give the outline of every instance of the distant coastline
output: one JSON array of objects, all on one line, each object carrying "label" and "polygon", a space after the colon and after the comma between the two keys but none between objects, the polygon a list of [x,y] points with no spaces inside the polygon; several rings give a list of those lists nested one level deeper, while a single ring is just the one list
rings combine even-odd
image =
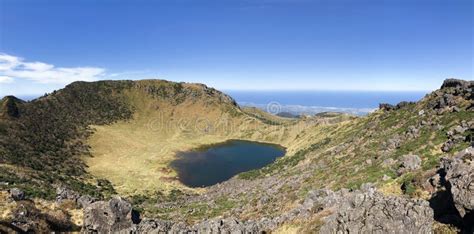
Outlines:
[{"label": "distant coastline", "polygon": [[235,99],[239,105],[244,106],[256,107],[263,110],[267,109],[269,104],[278,105],[278,112],[286,112],[297,115],[306,114],[311,115],[323,112],[341,112],[356,115],[366,115],[378,108],[379,103],[383,103],[396,104],[402,101],[417,101],[423,98],[427,92],[419,91],[415,92],[393,91],[305,91],[224,91]]}]

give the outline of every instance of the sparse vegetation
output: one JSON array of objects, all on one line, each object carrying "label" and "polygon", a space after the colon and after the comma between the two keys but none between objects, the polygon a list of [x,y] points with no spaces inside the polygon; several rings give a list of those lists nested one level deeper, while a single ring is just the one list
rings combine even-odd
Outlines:
[{"label": "sparse vegetation", "polygon": [[[17,118],[3,117],[0,121],[0,172],[1,190],[18,187],[25,191],[27,196],[55,199],[54,187],[60,184],[80,193],[105,198],[117,193],[129,197],[135,209],[145,216],[166,219],[179,219],[190,223],[213,217],[237,213],[246,218],[262,215],[273,217],[299,205],[310,190],[319,188],[340,189],[358,189],[367,181],[385,189],[385,193],[417,197],[423,197],[421,183],[427,180],[425,172],[433,171],[441,157],[467,147],[472,139],[472,129],[460,131],[445,153],[441,146],[453,137],[453,129],[474,119],[474,112],[465,104],[455,111],[448,109],[438,113],[430,104],[436,97],[428,95],[424,100],[388,110],[379,110],[365,117],[355,117],[327,113],[295,120],[277,117],[254,109],[238,108],[232,99],[210,88],[193,84],[178,84],[162,81],[75,83],[64,89],[31,102],[15,104],[19,109]],[[287,155],[262,168],[242,173],[229,182],[212,189],[192,189],[181,185],[169,165],[178,151],[195,149],[206,145],[219,143],[230,139],[249,140],[279,144],[287,148]],[[419,166],[410,171],[399,173],[400,161],[405,155],[417,155]],[[321,223],[316,219],[307,227],[317,228]]]}]

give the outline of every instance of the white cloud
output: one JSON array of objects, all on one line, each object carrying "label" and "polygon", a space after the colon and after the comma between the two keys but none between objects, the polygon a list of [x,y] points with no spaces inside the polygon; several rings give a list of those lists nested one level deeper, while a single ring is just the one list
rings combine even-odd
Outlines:
[{"label": "white cloud", "polygon": [[3,71],[11,69],[19,65],[20,62],[18,57],[11,56],[6,54],[0,54],[0,72]]},{"label": "white cloud", "polygon": [[26,79],[40,83],[50,83],[65,84],[77,81],[93,81],[101,79],[105,76],[105,69],[96,67],[56,67],[50,64],[39,62],[25,62],[23,58],[18,57],[6,54],[0,54],[0,77],[0,82],[12,82],[13,78]]},{"label": "white cloud", "polygon": [[43,71],[49,70],[54,68],[54,66],[52,65],[39,62],[33,62],[31,63],[24,63],[22,64],[24,68],[28,70]]},{"label": "white cloud", "polygon": [[8,76],[0,76],[0,83],[11,83],[13,82],[13,78]]}]

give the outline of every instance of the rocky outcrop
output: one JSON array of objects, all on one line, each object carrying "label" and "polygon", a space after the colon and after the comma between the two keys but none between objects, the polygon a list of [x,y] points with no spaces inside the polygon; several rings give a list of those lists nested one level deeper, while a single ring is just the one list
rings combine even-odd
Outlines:
[{"label": "rocky outcrop", "polygon": [[416,102],[411,102],[403,101],[395,105],[394,105],[386,103],[380,103],[379,105],[379,109],[387,111],[397,110],[402,109],[410,105],[415,103]]},{"label": "rocky outcrop", "polygon": [[265,218],[257,221],[249,221],[243,222],[233,218],[213,218],[215,219],[206,220],[193,225],[188,225],[180,222],[176,223],[159,220],[144,220],[137,224],[131,229],[131,233],[185,233],[194,234],[207,233],[211,234],[226,233],[238,234],[245,233],[265,233],[277,227],[274,220]]},{"label": "rocky outcrop", "polygon": [[474,148],[470,147],[459,152],[453,157],[446,157],[441,159],[440,167],[437,174],[430,179],[431,185],[437,189],[430,200],[431,205],[435,212],[435,217],[437,221],[455,226],[465,233],[474,233]]},{"label": "rocky outcrop", "polygon": [[384,233],[432,233],[433,220],[433,212],[427,201],[421,200],[410,200],[398,197],[385,197],[378,193],[372,195],[366,194],[355,194],[350,197],[338,207],[335,214],[327,218],[326,222],[320,230],[321,233],[373,233],[377,232]]},{"label": "rocky outcrop", "polygon": [[444,109],[450,108],[454,111],[459,111],[459,104],[461,100],[466,100],[471,101],[471,106],[467,108],[472,108],[472,101],[474,100],[474,96],[473,92],[474,88],[474,81],[467,81],[455,79],[446,79],[440,89],[432,93],[433,98],[428,105],[428,108],[440,111],[441,114]]},{"label": "rocky outcrop", "polygon": [[64,211],[60,209],[50,210],[45,210],[37,207],[33,201],[27,200],[23,200],[15,202],[16,206],[12,209],[11,218],[4,220],[0,220],[0,233],[49,233],[53,231],[60,231],[73,230],[74,224],[70,220],[69,215]]},{"label": "rocky outcrop", "polygon": [[82,195],[75,191],[63,186],[61,186],[56,188],[56,201],[57,203],[61,203],[65,201],[70,201],[74,202],[77,206],[81,208],[85,208],[96,201],[97,201],[97,198],[87,195]]},{"label": "rocky outcrop", "polygon": [[232,218],[225,219],[216,219],[202,222],[194,226],[192,231],[198,233],[260,233],[263,231],[256,222],[240,222],[239,220]]},{"label": "rocky outcrop", "polygon": [[368,185],[362,186],[362,191],[356,191],[342,190],[335,192],[328,190],[319,190],[311,191],[304,202],[315,211],[327,210],[333,213],[324,218],[324,225],[320,228],[320,233],[431,233],[433,221],[433,212],[427,201],[421,200],[413,200],[405,198],[392,196],[385,196],[375,190],[372,186]]},{"label": "rocky outcrop", "polygon": [[391,104],[385,103],[380,103],[379,105],[379,109],[381,110],[388,111],[395,110],[395,106]]},{"label": "rocky outcrop", "polygon": [[336,192],[326,189],[315,190],[309,191],[304,202],[294,208],[275,217],[252,220],[242,221],[233,217],[219,217],[199,222],[191,225],[179,222],[149,219],[133,220],[131,204],[120,198],[114,198],[107,202],[102,201],[93,203],[85,209],[83,232],[91,232],[108,233],[112,232],[123,233],[258,233],[271,232],[283,224],[297,219],[306,220],[316,215],[323,217],[324,224],[321,228],[320,233],[372,233],[376,232],[399,233],[430,233],[433,222],[433,212],[427,201],[388,196],[378,193],[372,184],[364,184],[360,190],[352,191],[345,189]]},{"label": "rocky outcrop", "polygon": [[[441,149],[444,152],[449,152],[455,145],[465,141],[471,141],[472,143],[472,135],[471,135],[474,130],[474,121],[468,121],[470,122],[462,121],[460,124],[453,127],[446,132],[448,139],[442,146]],[[467,130],[471,132],[471,134],[466,134]]]},{"label": "rocky outcrop", "polygon": [[108,201],[103,201],[95,202],[91,204],[84,209],[84,222],[82,231],[88,233],[92,232],[97,233],[128,233],[131,228],[133,223],[132,216],[132,207],[130,203],[126,201],[119,197],[115,197]]},{"label": "rocky outcrop", "polygon": [[[387,196],[377,192],[372,184],[364,184],[360,190],[352,191],[345,189],[333,191],[327,189],[313,190],[309,191],[304,202],[291,210],[274,217],[243,221],[230,217],[209,219],[191,225],[180,222],[146,219],[137,222],[133,221],[132,212],[130,204],[119,198],[115,198],[108,202],[95,202],[86,208],[83,232],[177,233],[253,233],[270,232],[287,222],[300,219],[305,220],[312,217],[321,217],[322,224],[319,229],[319,233],[432,233],[434,217],[440,218],[439,213],[430,202],[424,200],[393,196]],[[468,148],[451,159],[446,158],[442,160],[440,174],[430,182],[435,183],[444,183],[449,193],[447,197],[441,197],[443,204],[452,203],[455,210],[461,217],[460,229],[469,231],[474,205],[474,189],[472,185],[474,180],[474,152],[473,148]],[[420,158],[415,155],[405,155],[400,161],[400,169],[407,170],[417,170],[421,164]],[[447,218],[445,223],[455,223],[456,218]],[[449,205],[440,209],[449,210]]]},{"label": "rocky outcrop", "polygon": [[449,78],[449,79],[444,80],[443,85],[442,83],[441,89],[448,88],[452,88],[465,90],[472,89],[474,86],[474,81],[467,81],[453,78]]},{"label": "rocky outcrop", "polygon": [[454,204],[462,218],[467,215],[466,214],[474,211],[474,148],[470,147],[460,152],[452,159],[443,158],[441,167],[445,174],[444,179],[446,182],[448,188],[452,195]]}]

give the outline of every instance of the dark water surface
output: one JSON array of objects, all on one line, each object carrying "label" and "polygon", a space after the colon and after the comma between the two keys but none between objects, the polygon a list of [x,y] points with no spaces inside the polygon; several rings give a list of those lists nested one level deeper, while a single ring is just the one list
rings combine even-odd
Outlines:
[{"label": "dark water surface", "polygon": [[171,166],[178,172],[179,180],[184,184],[191,187],[203,187],[213,185],[224,181],[241,172],[247,171],[260,168],[271,163],[277,158],[285,155],[285,149],[277,145],[267,144],[248,141],[236,140],[231,140],[221,144],[212,145],[195,150],[186,152],[181,152],[177,154],[177,159],[172,162]]}]

